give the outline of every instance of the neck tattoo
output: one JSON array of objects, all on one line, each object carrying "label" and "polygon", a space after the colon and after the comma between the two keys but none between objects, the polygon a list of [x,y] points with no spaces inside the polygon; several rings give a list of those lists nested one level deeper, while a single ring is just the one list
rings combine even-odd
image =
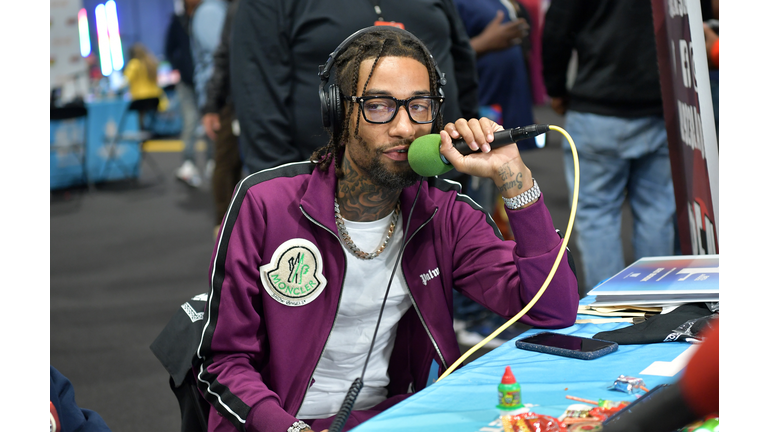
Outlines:
[{"label": "neck tattoo", "polygon": [[398,219],[400,211],[400,203],[399,200],[393,214],[391,223],[382,244],[372,253],[367,253],[360,250],[352,240],[345,226],[339,207],[338,201],[335,197],[335,219],[338,230],[343,243],[355,256],[361,259],[370,260],[380,255],[386,247],[394,232]]}]

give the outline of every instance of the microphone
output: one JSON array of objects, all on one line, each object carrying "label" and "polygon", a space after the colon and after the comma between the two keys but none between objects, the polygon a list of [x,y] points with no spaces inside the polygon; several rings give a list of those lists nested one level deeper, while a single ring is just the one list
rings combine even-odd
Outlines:
[{"label": "microphone", "polygon": [[[415,139],[408,149],[408,160],[414,172],[424,177],[436,176],[450,171],[453,167],[440,153],[439,149],[441,141],[439,134],[428,134]],[[494,133],[494,139],[490,144],[491,150],[542,134],[549,130],[549,125],[534,124],[528,126],[499,131]],[[463,139],[452,140],[454,147],[463,155],[468,155],[474,152]]]}]

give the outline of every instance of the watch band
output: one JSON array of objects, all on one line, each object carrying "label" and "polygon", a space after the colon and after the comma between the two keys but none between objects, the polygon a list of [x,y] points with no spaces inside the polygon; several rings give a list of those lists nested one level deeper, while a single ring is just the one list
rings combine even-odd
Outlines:
[{"label": "watch band", "polygon": [[533,180],[533,186],[524,192],[512,198],[507,198],[501,197],[504,201],[506,207],[511,210],[516,210],[528,204],[536,201],[540,196],[541,192],[537,183],[535,179],[531,179]]},{"label": "watch band", "polygon": [[300,420],[295,422],[287,429],[287,432],[300,432],[304,430],[311,430],[311,428],[307,424]]}]

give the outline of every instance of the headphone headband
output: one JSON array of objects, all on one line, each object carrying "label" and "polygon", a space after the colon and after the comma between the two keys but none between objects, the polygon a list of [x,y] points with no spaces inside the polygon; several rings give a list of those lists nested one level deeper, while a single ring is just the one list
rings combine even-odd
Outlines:
[{"label": "headphone headband", "polygon": [[[330,77],[330,72],[335,62],[336,57],[342,52],[355,40],[363,34],[378,30],[382,30],[382,26],[371,26],[358,30],[343,41],[339,45],[330,55],[325,64],[318,66],[318,74],[321,80],[321,86],[327,83]],[[387,26],[387,30],[393,30],[401,33],[411,38],[419,43],[432,62],[437,73],[438,81],[438,85],[441,87],[446,85],[445,75],[441,72],[431,53],[421,40],[411,33],[398,27],[392,26]]]}]

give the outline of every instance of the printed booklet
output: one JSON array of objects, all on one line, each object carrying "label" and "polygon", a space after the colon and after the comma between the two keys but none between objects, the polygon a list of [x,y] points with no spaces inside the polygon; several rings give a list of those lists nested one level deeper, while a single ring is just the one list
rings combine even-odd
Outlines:
[{"label": "printed booklet", "polygon": [[642,305],[660,305],[699,302],[719,302],[719,255],[693,255],[685,256],[647,257],[638,260],[614,276],[600,284],[586,294],[596,296],[596,301],[589,306]]}]

